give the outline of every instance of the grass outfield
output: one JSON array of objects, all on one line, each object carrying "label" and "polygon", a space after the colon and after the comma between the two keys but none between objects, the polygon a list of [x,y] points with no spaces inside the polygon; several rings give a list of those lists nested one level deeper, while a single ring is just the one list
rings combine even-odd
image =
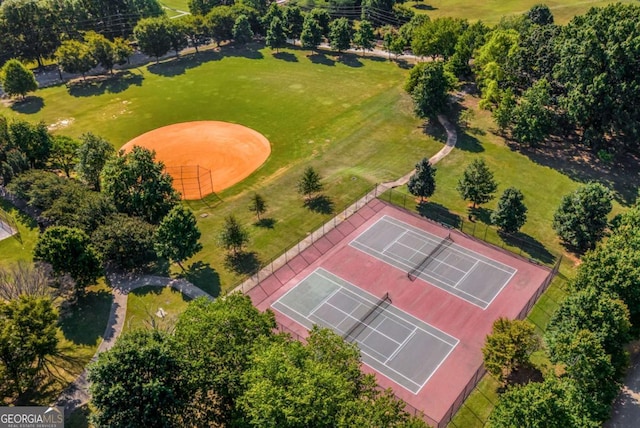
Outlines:
[{"label": "grass outfield", "polygon": [[544,1],[532,0],[495,0],[483,2],[475,2],[467,0],[428,0],[424,1],[409,1],[405,4],[413,7],[412,9],[418,13],[427,13],[431,18],[444,17],[450,17],[466,19],[473,21],[480,20],[490,25],[497,24],[502,17],[506,16],[522,14],[537,4],[545,4],[552,10],[556,24],[567,24],[574,16],[583,14],[593,7],[601,7],[615,3],[630,3],[637,4],[636,0],[621,0],[617,1],[597,0],[548,0]]},{"label": "grass outfield", "polygon": [[[156,328],[169,329],[173,327],[177,321],[177,317],[185,310],[190,300],[180,292],[169,287],[146,286],[131,291],[128,296],[127,308],[124,326],[124,332],[141,328],[145,329],[150,328],[155,324]],[[165,312],[164,317],[156,316],[160,308]]]},{"label": "grass outfield", "polygon": [[[132,70],[124,80],[114,80],[71,88],[61,86],[39,90],[35,95],[42,99],[42,108],[30,114],[3,110],[33,121],[43,120],[48,124],[69,120],[69,126],[56,132],[74,136],[90,131],[103,136],[119,147],[130,139],[149,130],[172,123],[195,120],[221,120],[243,124],[260,132],[272,142],[272,154],[265,164],[247,179],[218,195],[225,201],[219,205],[212,196],[208,201],[186,203],[195,211],[202,233],[203,251],[187,263],[200,262],[198,272],[190,272],[189,278],[212,294],[231,288],[243,276],[224,268],[224,255],[217,243],[224,217],[233,213],[249,228],[251,239],[249,250],[257,251],[257,258],[263,262],[278,254],[284,247],[303,237],[331,214],[315,213],[305,208],[296,192],[296,182],[306,166],[313,165],[324,178],[325,190],[337,211],[376,183],[397,178],[410,170],[418,159],[434,153],[443,145],[423,133],[420,120],[413,117],[410,99],[402,89],[408,71],[384,60],[346,55],[341,63],[337,58],[289,48],[275,55],[269,49],[247,50],[228,48],[222,54],[211,52]],[[254,219],[248,209],[250,195],[259,190],[269,206],[266,216],[275,219],[272,229],[252,226]]]}]

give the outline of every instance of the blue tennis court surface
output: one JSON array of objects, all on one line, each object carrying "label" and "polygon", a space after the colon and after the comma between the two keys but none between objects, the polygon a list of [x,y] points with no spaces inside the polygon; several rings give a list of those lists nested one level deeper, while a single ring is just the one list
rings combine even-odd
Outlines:
[{"label": "blue tennis court surface", "polygon": [[272,307],[309,329],[316,325],[329,328],[349,341],[357,343],[364,362],[416,395],[459,342],[457,339],[399,309],[392,304],[393,295],[388,299],[374,296],[364,290],[319,267],[271,305]]},{"label": "blue tennis court surface", "polygon": [[384,216],[351,242],[351,246],[448,292],[484,309],[485,310],[516,273],[516,269],[455,244],[452,240],[442,238],[388,216]]}]

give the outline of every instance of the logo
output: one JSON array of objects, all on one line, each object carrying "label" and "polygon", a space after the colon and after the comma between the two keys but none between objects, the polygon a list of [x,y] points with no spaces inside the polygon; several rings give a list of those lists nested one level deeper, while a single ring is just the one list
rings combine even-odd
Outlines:
[{"label": "logo", "polygon": [[14,407],[0,407],[0,428],[64,428],[64,407],[28,406],[16,406]]}]

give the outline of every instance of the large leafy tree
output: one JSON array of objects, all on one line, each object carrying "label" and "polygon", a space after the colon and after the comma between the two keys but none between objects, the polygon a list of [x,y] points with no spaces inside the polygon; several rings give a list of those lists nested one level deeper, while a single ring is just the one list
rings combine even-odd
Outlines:
[{"label": "large leafy tree", "polygon": [[202,246],[199,242],[201,234],[197,226],[196,218],[190,210],[178,204],[172,208],[167,215],[163,218],[158,227],[155,234],[155,250],[159,256],[175,262],[184,270],[182,262],[191,257],[201,250]]},{"label": "large leafy tree", "polygon": [[179,23],[182,27],[184,32],[189,40],[191,45],[195,48],[197,54],[198,52],[198,47],[205,44],[207,40],[208,29],[204,17],[200,15],[188,15],[180,19]]},{"label": "large leafy tree", "polygon": [[442,62],[424,62],[419,64],[412,69],[408,80],[405,85],[405,89],[412,97],[414,104],[414,111],[418,117],[425,118],[433,117],[444,111],[448,103],[448,93],[455,88],[455,77],[447,70]]},{"label": "large leafy tree", "polygon": [[252,41],[254,34],[251,28],[249,20],[247,16],[242,14],[236,18],[232,31],[233,35],[233,39],[239,44],[243,45],[248,43]]},{"label": "large leafy tree", "polygon": [[548,136],[554,125],[554,116],[552,112],[548,107],[551,103],[551,86],[545,78],[542,78],[525,91],[520,99],[520,103],[516,105],[511,114],[511,134],[514,140],[530,146],[535,146],[543,142]]},{"label": "large leafy tree", "polygon": [[95,58],[92,54],[88,45],[76,40],[65,40],[58,48],[55,53],[56,62],[63,71],[73,74],[79,73],[85,76],[87,72],[96,66],[97,62]]},{"label": "large leafy tree", "polygon": [[286,37],[282,22],[279,17],[274,17],[271,21],[267,30],[266,38],[265,42],[268,47],[277,51],[286,44]]},{"label": "large leafy tree", "polygon": [[25,154],[31,168],[45,168],[49,158],[51,147],[51,137],[44,122],[40,122],[35,124],[20,120],[15,120],[9,124],[8,131],[12,144]]},{"label": "large leafy tree", "polygon": [[316,18],[310,14],[307,14],[304,19],[303,27],[300,38],[301,42],[303,48],[315,50],[320,44],[322,40],[322,28],[320,24]]},{"label": "large leafy tree", "polygon": [[207,15],[211,10],[217,6],[224,5],[230,3],[223,0],[188,0],[188,7],[190,12],[195,15]]},{"label": "large leafy tree", "polygon": [[407,186],[410,193],[415,196],[420,197],[421,204],[425,200],[423,199],[432,196],[436,188],[435,176],[436,172],[436,168],[431,165],[428,158],[424,158],[415,165],[415,172],[409,179]]},{"label": "large leafy tree", "polygon": [[209,34],[213,40],[215,40],[218,45],[223,41],[233,39],[233,28],[235,21],[234,13],[231,7],[227,6],[219,6],[212,9],[205,17],[209,30]]},{"label": "large leafy tree", "polygon": [[33,384],[35,376],[44,368],[48,357],[55,354],[58,341],[57,334],[57,311],[53,308],[50,298],[22,295],[13,301],[0,301],[0,377],[5,395],[21,394]]},{"label": "large leafy tree", "polygon": [[70,174],[77,162],[77,153],[80,143],[73,138],[61,135],[56,135],[52,138],[52,142],[49,159],[53,167],[62,170],[69,179]]},{"label": "large leafy tree", "polygon": [[373,26],[370,21],[364,20],[360,22],[360,23],[354,35],[353,42],[355,47],[362,50],[364,55],[366,50],[372,50],[375,45],[375,36]]},{"label": "large leafy tree", "polygon": [[343,17],[331,22],[330,27],[329,41],[330,41],[331,48],[341,52],[350,48],[353,30],[350,22],[347,18]]},{"label": "large leafy tree", "polygon": [[548,6],[543,4],[539,4],[533,6],[526,14],[527,18],[537,25],[542,26],[552,25],[554,22],[554,18],[552,13]]},{"label": "large leafy tree", "polygon": [[18,60],[13,59],[6,62],[0,71],[0,82],[5,93],[11,96],[19,95],[23,99],[28,92],[35,91],[38,87],[38,85],[33,72],[28,69]]},{"label": "large leafy tree", "polygon": [[485,37],[489,29],[481,20],[468,26],[458,38],[454,48],[454,52],[449,59],[449,66],[452,72],[458,77],[465,77],[471,75],[470,61],[472,58],[475,50],[479,48],[484,43]]},{"label": "large leafy tree", "polygon": [[187,409],[189,394],[188,380],[184,373],[183,356],[175,350],[168,335],[158,330],[134,330],[123,335],[110,350],[99,354],[97,361],[89,365],[89,377],[92,404],[95,410],[92,415],[92,422],[97,426],[123,427],[127,426],[148,427],[156,427],[179,426],[178,422]]},{"label": "large leafy tree", "polygon": [[640,99],[637,88],[640,87],[640,75],[637,71],[637,59],[640,55],[640,28],[637,24],[640,20],[640,7],[634,4],[623,4],[619,3],[601,8],[592,8],[585,15],[577,16],[564,28],[556,43],[559,61],[554,69],[554,73],[565,91],[559,103],[566,111],[570,119],[581,129],[584,142],[596,148],[606,148],[612,151],[631,149],[637,149],[640,138]]},{"label": "large leafy tree", "polygon": [[101,34],[92,31],[88,31],[84,36],[90,54],[98,65],[102,66],[106,70],[111,73],[115,64],[117,59],[116,56],[115,47],[114,43]]},{"label": "large leafy tree", "polygon": [[102,255],[104,261],[118,268],[127,270],[143,268],[158,258],[154,249],[154,239],[156,227],[137,217],[131,217],[120,213],[109,216],[105,219],[103,224],[96,228],[91,237],[93,244]]},{"label": "large leafy tree", "polygon": [[610,191],[600,183],[592,182],[579,188],[570,194],[564,196],[553,217],[553,228],[563,242],[581,252],[594,248],[596,244],[603,236],[608,223],[607,216],[612,211],[612,196]]},{"label": "large leafy tree", "polygon": [[474,67],[476,74],[476,79],[482,91],[483,102],[481,106],[486,107],[490,107],[498,103],[500,99],[500,88],[505,85],[508,76],[505,69],[510,57],[516,53],[518,48],[519,33],[514,29],[506,29],[496,28],[485,36],[485,43],[479,47],[474,57]]},{"label": "large leafy tree", "polygon": [[108,160],[101,173],[102,190],[113,202],[116,208],[121,212],[140,217],[153,224],[158,224],[163,218],[179,200],[179,196],[172,186],[172,178],[164,170],[164,165],[160,162],[155,161],[155,153],[145,148],[136,146],[127,154],[121,152],[119,155]]},{"label": "large leafy tree", "polygon": [[176,323],[174,337],[180,352],[188,363],[188,371],[194,394],[206,396],[209,391],[219,399],[212,408],[206,408],[210,414],[207,423],[227,424],[235,413],[236,399],[241,396],[245,389],[242,379],[244,373],[252,363],[251,355],[254,347],[272,337],[276,325],[273,313],[269,311],[262,313],[252,305],[250,298],[237,292],[218,299],[212,302],[205,299],[198,299],[191,303]]},{"label": "large leafy tree", "polygon": [[515,233],[525,224],[527,217],[527,208],[524,204],[524,196],[521,191],[513,187],[509,187],[502,194],[498,202],[496,210],[491,213],[491,222],[497,226],[502,232],[510,234]]},{"label": "large leafy tree", "polygon": [[115,155],[115,150],[109,142],[102,138],[91,133],[87,133],[80,136],[81,144],[78,150],[78,162],[76,165],[76,170],[78,177],[95,190],[100,190],[100,175],[103,168],[107,161]]},{"label": "large leafy tree", "polygon": [[462,199],[472,202],[474,210],[479,204],[486,203],[493,199],[497,188],[497,184],[491,171],[487,166],[483,159],[477,158],[472,161],[465,170],[456,187]]},{"label": "large leafy tree", "polygon": [[62,226],[54,226],[49,228],[38,238],[34,250],[34,260],[49,263],[57,275],[69,274],[76,283],[76,291],[80,292],[88,285],[94,283],[102,273],[102,269],[98,253],[94,248],[88,235],[79,229]]},{"label": "large leafy tree", "polygon": [[303,27],[304,17],[302,13],[300,8],[296,5],[288,5],[284,10],[283,14],[283,18],[286,36],[294,40],[294,41],[300,38]]},{"label": "large leafy tree", "polygon": [[458,39],[468,25],[465,21],[458,19],[447,17],[427,21],[414,31],[411,46],[414,54],[420,56],[430,56],[434,58],[439,56],[444,57],[445,61],[455,53],[455,49]]},{"label": "large leafy tree", "polygon": [[482,349],[484,357],[484,365],[488,372],[502,380],[508,377],[512,372],[518,368],[529,364],[529,359],[532,353],[538,349],[539,345],[539,340],[535,332],[535,328],[532,324],[525,320],[511,320],[501,317],[496,320],[493,325],[491,334],[486,337],[484,346]]},{"label": "large leafy tree", "polygon": [[146,18],[138,22],[134,29],[134,35],[138,43],[140,51],[147,55],[155,57],[157,62],[161,56],[165,55],[172,47],[171,29],[170,28],[171,24],[169,20],[163,16],[159,18]]},{"label": "large leafy tree", "polygon": [[630,324],[629,317],[629,311],[622,300],[602,293],[594,289],[590,288],[571,295],[563,302],[550,321],[545,337],[550,355],[562,355],[562,349],[566,346],[567,338],[575,337],[581,330],[589,330],[594,333],[607,354],[611,355],[611,361],[618,374],[622,372],[626,364],[626,357],[623,347],[629,339]]}]

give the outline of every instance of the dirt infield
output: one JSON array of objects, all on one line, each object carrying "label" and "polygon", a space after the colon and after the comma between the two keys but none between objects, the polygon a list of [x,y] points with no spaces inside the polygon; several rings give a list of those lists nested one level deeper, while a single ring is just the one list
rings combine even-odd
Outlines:
[{"label": "dirt infield", "polygon": [[[156,151],[156,159],[163,162],[174,179],[174,188],[179,191],[184,199],[199,199],[207,194],[223,190],[239,182],[248,176],[265,162],[271,151],[270,143],[262,134],[241,125],[216,121],[199,121],[195,122],[178,123],[153,130],[134,138],[121,148],[126,151],[137,145]],[[190,170],[197,171],[191,174]]]}]

